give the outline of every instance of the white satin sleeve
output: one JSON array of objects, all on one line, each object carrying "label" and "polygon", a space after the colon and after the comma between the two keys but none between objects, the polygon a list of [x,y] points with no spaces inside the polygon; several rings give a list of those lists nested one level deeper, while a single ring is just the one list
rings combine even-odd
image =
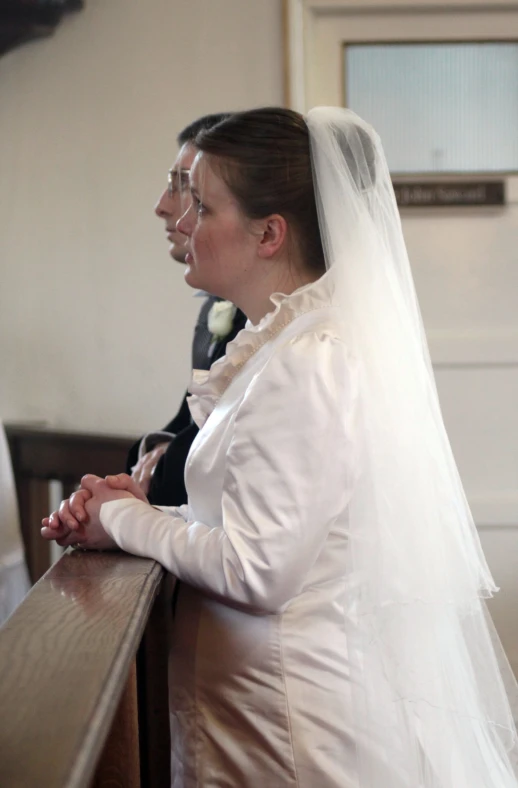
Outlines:
[{"label": "white satin sleeve", "polygon": [[299,592],[333,524],[345,512],[357,474],[353,420],[356,386],[355,371],[339,338],[322,333],[308,332],[289,341],[274,353],[266,366],[251,382],[236,415],[233,436],[228,452],[221,460],[226,463],[222,499],[222,527],[200,522],[186,522],[176,509],[160,512],[142,502],[126,500],[104,504],[101,510],[101,523],[122,550],[156,559],[181,580],[218,597],[265,612],[278,612]]}]

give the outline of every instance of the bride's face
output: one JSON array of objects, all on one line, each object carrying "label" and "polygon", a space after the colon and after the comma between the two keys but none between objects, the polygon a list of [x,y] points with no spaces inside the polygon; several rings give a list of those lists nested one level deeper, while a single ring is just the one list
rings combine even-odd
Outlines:
[{"label": "bride's face", "polygon": [[250,285],[250,277],[253,273],[257,240],[251,229],[251,223],[243,213],[229,189],[218,173],[212,169],[206,154],[199,153],[192,166],[190,176],[192,202],[189,208],[177,223],[177,230],[187,236],[187,247],[185,279],[190,286],[235,302],[240,291]]}]

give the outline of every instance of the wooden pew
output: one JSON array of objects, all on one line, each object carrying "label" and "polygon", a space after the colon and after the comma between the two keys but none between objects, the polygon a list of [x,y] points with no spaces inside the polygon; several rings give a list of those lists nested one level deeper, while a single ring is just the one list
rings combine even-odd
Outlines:
[{"label": "wooden pew", "polygon": [[27,564],[32,583],[36,582],[47,570],[51,563],[49,543],[44,541],[40,535],[41,519],[50,513],[50,479],[62,482],[63,497],[67,497],[74,491],[84,473],[91,473],[101,476],[124,471],[128,450],[134,442],[135,438],[69,432],[21,425],[7,424],[5,428],[10,450],[18,497],[22,534],[25,546]]},{"label": "wooden pew", "polygon": [[103,553],[68,550],[34,587],[0,632],[0,787],[9,788],[170,788],[170,750],[167,682],[167,663],[171,591],[170,578],[156,562],[115,552]]}]

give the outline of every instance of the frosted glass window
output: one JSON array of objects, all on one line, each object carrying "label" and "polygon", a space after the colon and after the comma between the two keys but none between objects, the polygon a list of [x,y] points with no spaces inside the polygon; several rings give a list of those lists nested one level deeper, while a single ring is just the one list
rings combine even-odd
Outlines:
[{"label": "frosted glass window", "polygon": [[492,43],[361,44],[345,46],[345,81],[346,105],[357,112],[375,127],[381,136],[391,171],[395,173],[422,173],[507,172],[518,171],[518,43],[496,42]]}]

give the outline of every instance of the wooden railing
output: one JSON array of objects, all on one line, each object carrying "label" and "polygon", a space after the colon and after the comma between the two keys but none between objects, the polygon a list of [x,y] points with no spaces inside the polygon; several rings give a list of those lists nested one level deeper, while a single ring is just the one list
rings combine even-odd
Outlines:
[{"label": "wooden railing", "polygon": [[0,631],[0,787],[11,788],[168,788],[170,784],[170,753],[167,678],[167,661],[171,590],[163,569],[153,561],[118,553],[79,552],[68,550],[36,585]]},{"label": "wooden railing", "polygon": [[0,631],[0,788],[170,788],[170,750],[167,675],[168,640],[171,617],[172,580],[156,562],[119,553],[103,553],[68,550],[51,568],[49,544],[40,537],[41,518],[50,512],[50,479],[62,483],[62,495],[69,496],[86,471],[103,476],[125,470],[127,452],[134,439],[72,433],[9,424],[6,428],[15,475],[27,561],[32,580],[37,583]]},{"label": "wooden railing", "polygon": [[50,513],[50,480],[56,480],[62,483],[63,497],[69,497],[85,472],[103,476],[112,473],[117,473],[125,470],[127,453],[135,439],[91,434],[85,434],[6,424],[5,428],[10,450],[17,490],[22,531],[28,568],[32,582],[36,582],[50,566],[50,545],[40,537],[41,519]]}]

